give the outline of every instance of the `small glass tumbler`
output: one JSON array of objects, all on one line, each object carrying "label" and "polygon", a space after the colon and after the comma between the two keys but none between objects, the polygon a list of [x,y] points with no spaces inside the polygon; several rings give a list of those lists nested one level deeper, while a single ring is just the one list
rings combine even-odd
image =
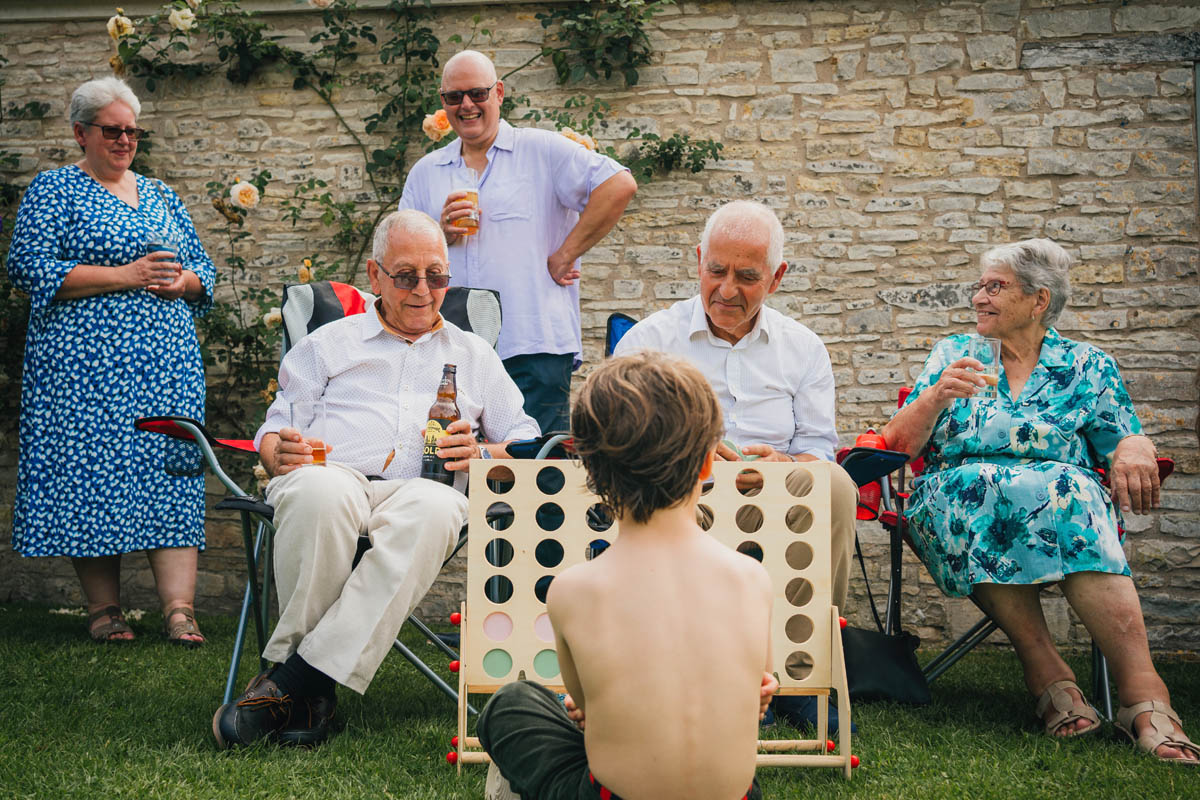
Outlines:
[{"label": "small glass tumbler", "polygon": [[327,418],[325,400],[292,402],[291,407],[291,426],[299,431],[301,435],[312,448],[312,465],[324,466],[326,455],[326,448],[324,440],[327,434]]},{"label": "small glass tumbler", "polygon": [[982,364],[983,368],[980,373],[987,385],[978,392],[976,397],[989,400],[995,400],[998,396],[998,384],[1000,372],[1001,356],[1001,343],[999,339],[976,336],[969,341],[968,356],[977,360]]}]

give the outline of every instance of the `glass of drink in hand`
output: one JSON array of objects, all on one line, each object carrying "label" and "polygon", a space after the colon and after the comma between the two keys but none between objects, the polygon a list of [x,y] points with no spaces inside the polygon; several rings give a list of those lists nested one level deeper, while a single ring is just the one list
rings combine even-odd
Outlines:
[{"label": "glass of drink in hand", "polygon": [[999,379],[1001,356],[1001,344],[999,339],[976,336],[970,340],[968,356],[977,360],[984,366],[980,373],[987,385],[979,390],[976,396],[983,399],[995,399],[999,396],[997,388]]},{"label": "glass of drink in hand", "polygon": [[[156,260],[177,261],[179,248],[176,239],[168,231],[158,230],[149,234],[145,240],[144,247],[146,256],[158,252],[165,252],[170,254],[170,258],[162,257]],[[174,282],[174,278],[161,280],[162,285],[169,285]]]},{"label": "glass of drink in hand", "polygon": [[292,402],[291,407],[291,427],[296,429],[312,448],[312,465],[325,465],[326,449],[324,439],[327,433],[327,421],[325,400]]},{"label": "glass of drink in hand", "polygon": [[463,167],[454,171],[452,178],[452,193],[465,192],[467,197],[461,198],[471,202],[473,207],[467,215],[458,218],[453,221],[453,225],[460,230],[461,235],[466,236],[475,235],[478,231],[480,216],[478,201],[478,188],[479,176],[477,171],[471,168]]}]

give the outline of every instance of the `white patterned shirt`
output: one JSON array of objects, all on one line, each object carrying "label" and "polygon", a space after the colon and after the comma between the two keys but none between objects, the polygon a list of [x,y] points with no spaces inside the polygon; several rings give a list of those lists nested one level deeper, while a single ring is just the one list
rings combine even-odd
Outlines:
[{"label": "white patterned shirt", "polygon": [[[456,364],[457,402],[461,417],[492,442],[535,437],[541,434],[537,422],[523,412],[523,396],[505,371],[499,357],[485,340],[448,322],[410,342],[384,328],[374,304],[363,313],[332,321],[305,336],[286,354],[280,366],[279,391],[254,439],[257,450],[264,436],[290,425],[290,402],[325,399],[328,420],[325,439],[331,447],[327,460],[349,466],[365,474],[391,479],[419,477],[425,426],[445,364]],[[459,472],[454,485],[461,490],[465,485],[465,474]],[[385,470],[385,463],[393,449],[396,453]]]},{"label": "white patterned shirt", "polygon": [[653,314],[629,329],[614,350],[614,355],[626,355],[640,349],[652,349],[681,356],[698,368],[712,384],[724,413],[727,437],[740,447],[762,443],[789,455],[808,454],[832,461],[838,441],[834,420],[835,390],[830,358],[821,339],[804,325],[764,305],[760,310],[753,328],[734,345],[719,338],[711,333],[701,298],[696,296]]}]

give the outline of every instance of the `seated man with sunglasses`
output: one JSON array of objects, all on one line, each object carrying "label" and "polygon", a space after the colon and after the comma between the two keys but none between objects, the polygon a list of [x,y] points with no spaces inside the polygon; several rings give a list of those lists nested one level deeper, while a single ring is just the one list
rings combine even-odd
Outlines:
[{"label": "seated man with sunglasses", "polygon": [[[443,562],[453,551],[466,518],[465,473],[471,458],[507,458],[506,441],[538,436],[537,423],[523,412],[521,395],[488,342],[442,318],[439,312],[449,284],[447,248],[439,223],[421,212],[409,210],[390,213],[377,228],[366,272],[378,300],[366,312],[330,322],[301,339],[280,364],[279,391],[255,440],[263,465],[272,476],[265,498],[275,509],[275,574],[281,617],[262,656],[277,665],[255,677],[237,701],[217,709],[212,732],[221,746],[245,745],[263,738],[310,747],[326,739],[336,703],[337,683],[363,694],[406,618],[432,585]],[[425,428],[445,363],[457,366],[457,403],[461,417],[439,441],[438,454],[456,476],[454,487],[419,477]],[[325,466],[312,466],[312,446],[289,423],[289,403],[323,399],[327,409]],[[359,536],[369,536],[372,546],[353,567]],[[491,443],[480,444],[476,431]]]},{"label": "seated man with sunglasses", "polygon": [[[556,132],[532,128],[514,128],[500,118],[505,87],[488,57],[469,49],[455,55],[445,63],[440,94],[447,119],[459,139],[423,157],[409,172],[399,207],[418,209],[439,219],[448,240],[454,283],[499,290],[504,320],[497,348],[507,370],[524,394],[526,411],[546,430],[567,430],[570,380],[581,354],[579,289],[580,257],[613,228],[638,187],[627,169],[612,159],[594,152]],[[479,175],[477,212],[456,179],[465,168]],[[477,232],[466,236],[457,222],[471,215],[478,220]]]}]

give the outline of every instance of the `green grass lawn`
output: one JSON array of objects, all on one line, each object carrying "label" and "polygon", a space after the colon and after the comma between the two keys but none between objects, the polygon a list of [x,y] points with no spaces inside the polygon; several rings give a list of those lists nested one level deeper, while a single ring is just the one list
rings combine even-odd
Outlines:
[{"label": "green grass lawn", "polygon": [[[201,616],[210,645],[196,652],[166,645],[158,634],[161,617],[150,614],[134,625],[140,640],[129,646],[95,646],[86,639],[82,617],[52,614],[42,607],[0,606],[0,798],[482,798],[485,767],[465,767],[460,776],[443,759],[455,730],[455,709],[398,655],[389,656],[366,697],[340,691],[341,732],[314,752],[266,746],[231,753],[217,750],[209,724],[221,697],[235,621],[229,617]],[[1157,764],[1108,734],[1059,743],[1040,735],[1012,653],[1004,650],[970,655],[934,686],[932,706],[914,710],[889,704],[857,705],[854,717],[863,730],[852,748],[863,760],[849,783],[833,770],[764,769],[758,774],[767,798],[1070,798],[1200,798],[1200,770]],[[1200,663],[1162,657],[1158,662],[1179,714],[1200,735]],[[446,659],[406,630],[405,641],[437,668]],[[1087,662],[1081,655],[1071,662],[1085,683]],[[245,658],[243,683],[256,671],[256,660]],[[781,725],[772,736],[790,734]]]}]

